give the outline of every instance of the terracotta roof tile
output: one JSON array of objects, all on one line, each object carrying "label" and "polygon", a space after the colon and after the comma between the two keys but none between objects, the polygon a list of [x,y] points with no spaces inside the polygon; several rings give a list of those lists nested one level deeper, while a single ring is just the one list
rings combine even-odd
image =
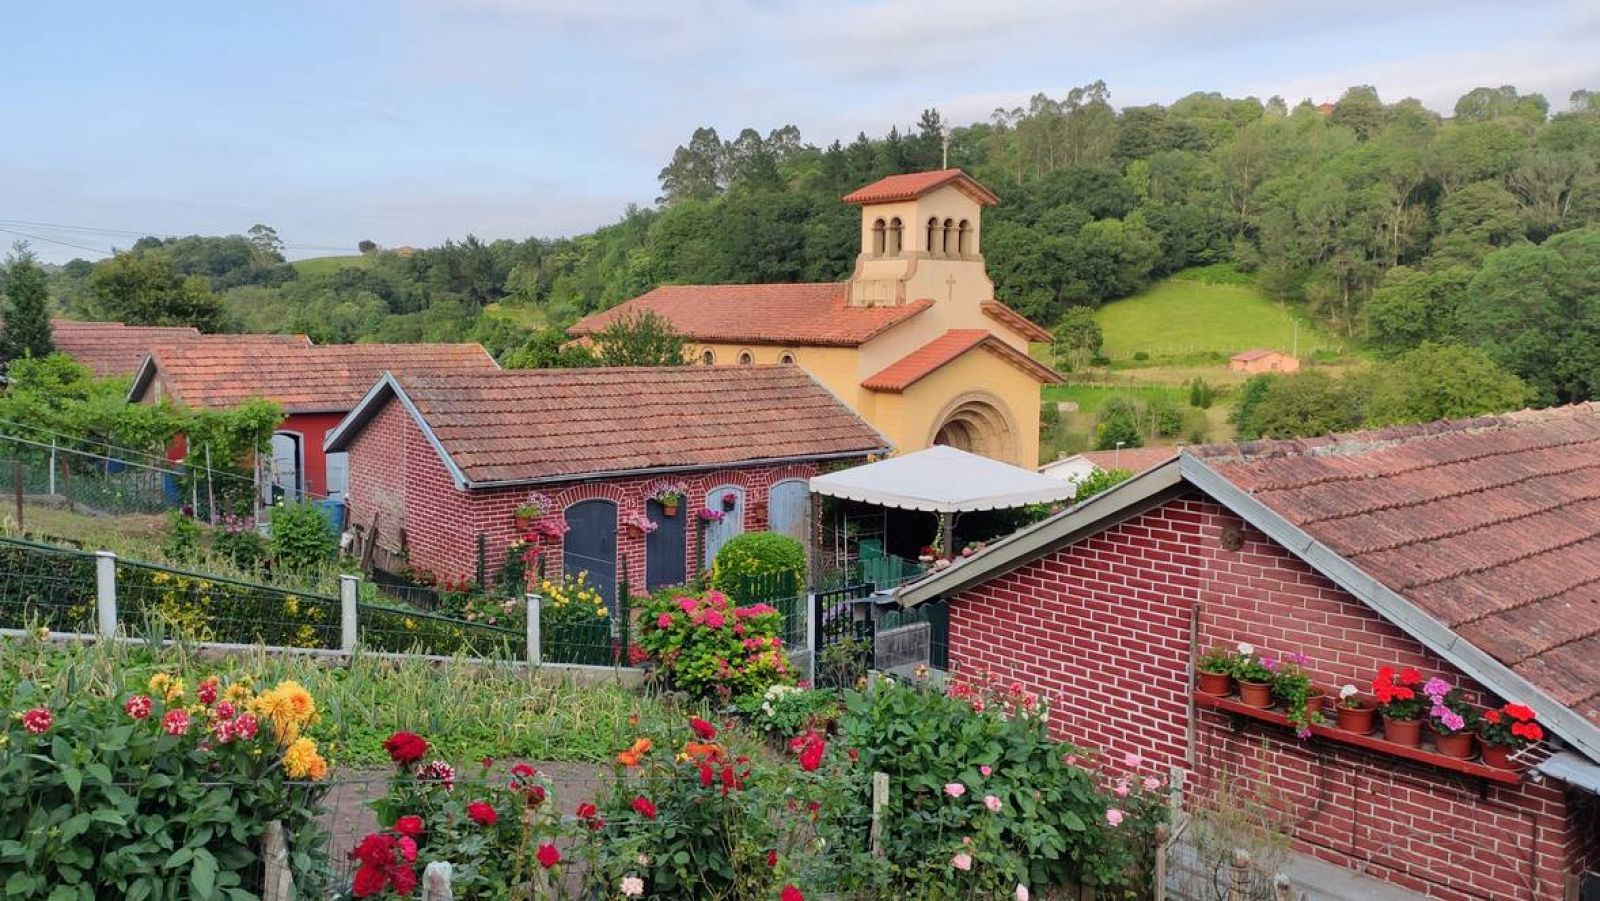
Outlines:
[{"label": "terracotta roof tile", "polygon": [[1213,469],[1553,697],[1600,726],[1600,404],[1590,404],[1304,440],[1215,445],[1192,450]]},{"label": "terracotta roof tile", "polygon": [[803,283],[755,285],[664,285],[607,311],[590,315],[568,329],[574,337],[592,336],[623,316],[651,310],[669,321],[675,330],[690,340],[763,344],[857,346],[931,306],[931,301],[922,300],[895,307],[857,307],[846,304],[846,283]]},{"label": "terracotta roof tile", "polygon": [[310,345],[306,335],[260,335],[204,334],[191,327],[129,326],[119,322],[89,322],[57,319],[52,321],[53,340],[58,350],[90,368],[96,377],[133,376],[145,357],[156,344],[196,342],[218,345],[240,342],[253,346],[263,343]]},{"label": "terracotta roof tile", "polygon": [[972,350],[980,347],[999,356],[1045,383],[1057,383],[1064,380],[1060,375],[987,331],[980,329],[955,329],[947,332],[901,358],[862,382],[862,387],[870,390],[895,393],[904,391],[914,383]]},{"label": "terracotta roof tile", "polygon": [[627,471],[733,465],[766,460],[871,454],[886,448],[887,441],[799,368],[791,365],[756,366],[521,370],[470,374],[396,374],[397,380],[456,465],[472,483],[548,481]]},{"label": "terracotta roof tile", "polygon": [[227,408],[253,397],[262,397],[281,403],[286,413],[344,412],[353,408],[385,372],[494,372],[499,367],[479,344],[372,344],[295,346],[265,341],[252,344],[242,342],[220,345],[207,342],[186,342],[156,346],[150,366],[142,370],[133,390],[136,398],[149,377],[159,378],[169,398],[191,407]]},{"label": "terracotta roof tile", "polygon": [[998,204],[998,197],[957,167],[938,170],[892,175],[847,194],[842,199],[845,203],[866,204],[904,201],[914,199],[953,182],[958,188],[984,206]]},{"label": "terracotta roof tile", "polygon": [[1033,322],[1019,312],[996,300],[983,301],[980,306],[985,314],[1007,325],[1033,342],[1052,342],[1055,336],[1043,327]]}]

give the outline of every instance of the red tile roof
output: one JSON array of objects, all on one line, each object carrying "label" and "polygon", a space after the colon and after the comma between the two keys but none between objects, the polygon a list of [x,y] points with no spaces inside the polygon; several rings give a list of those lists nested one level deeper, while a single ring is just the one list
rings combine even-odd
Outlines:
[{"label": "red tile roof", "polygon": [[306,335],[257,335],[203,334],[191,327],[129,326],[119,322],[93,322],[56,319],[52,321],[53,340],[58,350],[90,368],[96,377],[130,376],[136,372],[144,358],[157,343],[167,344],[202,341],[211,344],[222,345],[232,342],[310,345]]},{"label": "red tile roof", "polygon": [[865,204],[896,202],[914,199],[953,182],[957,188],[982,205],[993,205],[998,203],[998,197],[959,168],[947,169],[892,175],[845,195],[842,199],[844,203]]},{"label": "red tile roof", "polygon": [[667,319],[678,333],[692,340],[730,343],[857,346],[929,307],[932,301],[922,300],[895,307],[857,307],[848,305],[846,283],[804,283],[752,285],[664,285],[611,309],[584,318],[567,330],[575,337],[592,336],[623,316],[650,310]]},{"label": "red tile roof", "polygon": [[[463,477],[471,484],[552,481],[643,470],[707,468],[773,460],[863,456],[887,449],[888,442],[797,366],[788,365],[520,370],[473,374],[399,374],[394,378]],[[386,399],[378,396],[348,417],[329,441],[330,449],[342,448]]]},{"label": "red tile roof", "polygon": [[862,387],[870,390],[894,393],[902,392],[916,382],[974,349],[981,347],[1022,369],[1045,383],[1058,383],[1064,380],[1059,374],[1006,343],[984,329],[955,329],[947,332],[901,358],[862,382]]},{"label": "red tile roof", "polygon": [[1268,349],[1251,349],[1233,355],[1229,360],[1246,362],[1255,360],[1274,355],[1287,356],[1289,355],[1282,352]]},{"label": "red tile roof", "polygon": [[1600,402],[1568,407],[1298,441],[1272,441],[1192,449],[1210,468],[1565,706],[1600,727]]},{"label": "red tile roof", "polygon": [[268,341],[221,344],[191,341],[156,346],[149,361],[138,373],[130,396],[139,399],[152,379],[159,379],[168,397],[189,407],[228,408],[252,397],[261,397],[281,403],[286,413],[344,412],[353,408],[385,372],[496,372],[499,367],[479,344],[371,344],[300,346]]},{"label": "red tile roof", "polygon": [[1033,342],[1052,342],[1055,338],[1050,331],[1035,323],[1019,312],[996,300],[983,301],[980,306],[984,313],[994,319],[1007,325]]}]

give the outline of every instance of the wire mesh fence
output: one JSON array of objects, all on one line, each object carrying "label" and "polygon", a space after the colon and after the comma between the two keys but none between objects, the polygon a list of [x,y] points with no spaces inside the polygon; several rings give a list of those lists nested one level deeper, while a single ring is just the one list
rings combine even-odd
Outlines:
[{"label": "wire mesh fence", "polygon": [[122,621],[139,627],[159,623],[168,633],[186,640],[315,649],[340,648],[340,598],[301,592],[137,562],[117,560],[116,567],[117,614]]},{"label": "wire mesh fence", "polygon": [[55,632],[85,632],[93,629],[96,612],[96,575],[94,555],[20,540],[0,541],[0,627],[9,628],[43,627]]},{"label": "wire mesh fence", "polygon": [[360,645],[371,650],[394,653],[407,653],[470,657],[492,660],[523,660],[527,655],[526,635],[524,631],[448,617],[409,608],[360,602],[357,606],[357,640]]}]

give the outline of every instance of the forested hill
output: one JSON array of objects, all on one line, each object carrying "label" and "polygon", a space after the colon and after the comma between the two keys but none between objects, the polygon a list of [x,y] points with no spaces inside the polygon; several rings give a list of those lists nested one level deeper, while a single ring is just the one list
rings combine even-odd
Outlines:
[{"label": "forested hill", "polygon": [[[1325,107],[1196,93],[1166,106],[1113,107],[1106,85],[1097,82],[1057,99],[1037,95],[1026,108],[996,111],[990,120],[949,129],[948,159],[991,187],[1003,202],[986,214],[984,253],[1000,297],[1042,323],[1054,323],[1066,309],[1127,295],[1161,274],[1200,264],[1229,263],[1274,297],[1298,303],[1338,332],[1391,352],[1432,339],[1504,345],[1496,355],[1519,373],[1557,365],[1547,348],[1512,347],[1503,333],[1507,318],[1600,337],[1600,321],[1575,323],[1600,255],[1600,197],[1600,93],[1576,92],[1560,109],[1511,87],[1475,89],[1444,118],[1411,99],[1386,104],[1370,88],[1353,88]],[[203,274],[222,300],[212,327],[306,331],[320,340],[482,338],[503,353],[526,341],[528,325],[557,326],[666,282],[748,282],[843,279],[857,251],[857,211],[838,202],[840,195],[886,174],[939,167],[944,121],[930,110],[914,128],[818,149],[790,126],[763,134],[748,128],[729,140],[699,128],[661,171],[662,196],[652,209],[631,208],[614,224],[570,239],[481,242],[472,238],[413,253],[373,252],[333,270],[301,273],[281,264],[265,237],[142,242],[133,255],[167,267],[147,274],[140,259],[68,266],[53,278],[58,299],[70,312],[152,318],[160,302],[127,300],[129,292],[168,290],[192,311],[204,286],[184,277]],[[1539,384],[1546,400],[1595,395],[1600,387],[1600,360],[1563,358],[1564,381]],[[196,240],[232,240],[235,269],[194,258]],[[537,351],[557,341],[552,332],[536,336]],[[1528,301],[1530,283],[1544,293]]]}]

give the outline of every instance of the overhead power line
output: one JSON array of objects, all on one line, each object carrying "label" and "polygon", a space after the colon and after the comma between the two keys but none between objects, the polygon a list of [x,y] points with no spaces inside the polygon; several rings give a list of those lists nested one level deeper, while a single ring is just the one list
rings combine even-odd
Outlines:
[{"label": "overhead power line", "polygon": [[[23,219],[0,218],[0,231],[12,233],[11,228],[43,229],[69,232],[82,235],[102,235],[116,237],[128,237],[136,239],[147,237],[162,237],[158,230],[137,231],[133,230],[54,223]],[[284,249],[327,251],[350,251],[352,247],[281,242]],[[107,253],[111,251],[76,244],[34,234],[35,239],[51,243],[57,243]]]}]

